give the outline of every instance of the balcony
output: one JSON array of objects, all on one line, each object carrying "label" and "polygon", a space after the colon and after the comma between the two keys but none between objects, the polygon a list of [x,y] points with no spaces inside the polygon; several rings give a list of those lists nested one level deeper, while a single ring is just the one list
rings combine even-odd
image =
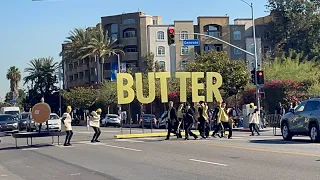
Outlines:
[{"label": "balcony", "polygon": [[137,37],[132,37],[128,38],[121,38],[120,44],[122,44],[124,46],[134,46],[138,45]]},{"label": "balcony", "polygon": [[119,60],[122,61],[135,61],[139,60],[139,56],[138,58],[139,53],[137,52],[126,52],[124,56],[121,56],[123,57]]}]

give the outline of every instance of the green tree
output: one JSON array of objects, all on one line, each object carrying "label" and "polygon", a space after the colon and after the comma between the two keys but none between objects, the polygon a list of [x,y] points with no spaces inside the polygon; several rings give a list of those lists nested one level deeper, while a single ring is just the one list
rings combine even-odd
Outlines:
[{"label": "green tree", "polygon": [[41,97],[45,97],[45,101],[50,105],[53,111],[58,109],[58,105],[57,101],[54,97],[56,96],[58,89],[56,85],[58,79],[57,76],[59,64],[54,61],[52,57],[42,58],[34,59],[29,62],[29,67],[25,68],[25,72],[29,74],[23,78],[25,84],[29,84],[32,86],[28,90],[28,97],[24,102],[25,106],[31,107],[35,104],[38,103]]},{"label": "green tree", "polygon": [[110,106],[117,104],[117,86],[116,82],[104,82],[101,86],[99,90],[100,92],[98,99],[98,101],[97,101],[99,104],[106,105],[108,109],[108,113],[109,115]]},{"label": "green tree", "polygon": [[[230,60],[226,52],[209,51],[200,55],[196,56],[195,61],[188,63],[186,67],[186,71],[191,72],[216,72],[220,73],[223,79],[223,83],[221,89],[228,95],[236,89],[240,90],[245,88],[248,82],[248,73],[246,63],[243,61],[234,61]],[[191,86],[188,86],[189,92],[191,92]]]},{"label": "green tree", "polygon": [[[17,104],[21,105],[23,101],[26,97],[26,94],[24,90],[23,89],[19,89],[18,91],[19,97],[15,100],[17,100]],[[5,97],[5,101],[6,103],[10,103],[10,102],[12,99],[12,92],[8,92]]]},{"label": "green tree", "polygon": [[96,90],[91,87],[78,87],[74,88],[69,90],[70,91],[64,90],[62,91],[62,95],[65,100],[66,100],[68,104],[77,109],[80,109],[85,110],[91,107],[97,100],[99,96],[97,90]]},{"label": "green tree", "polygon": [[313,56],[319,56],[320,36],[320,17],[319,10],[320,4],[319,0],[269,0],[267,6],[273,16],[273,20],[270,24],[269,29],[272,40],[277,43],[280,50],[284,49],[287,53],[291,48],[300,52],[305,52]]},{"label": "green tree", "polygon": [[17,67],[13,66],[9,68],[7,74],[6,73],[6,77],[10,82],[10,93],[11,91],[10,96],[11,94],[10,100],[15,99],[13,100],[17,100],[19,96],[19,89],[18,91],[19,86],[18,84],[21,80],[21,73],[19,69]]}]

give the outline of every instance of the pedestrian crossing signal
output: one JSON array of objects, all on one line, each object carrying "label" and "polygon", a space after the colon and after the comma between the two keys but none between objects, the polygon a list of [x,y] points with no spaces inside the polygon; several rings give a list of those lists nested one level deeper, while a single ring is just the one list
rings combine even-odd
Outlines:
[{"label": "pedestrian crossing signal", "polygon": [[169,28],[168,31],[167,35],[168,33],[168,45],[176,44],[175,43],[175,30],[173,28]]}]

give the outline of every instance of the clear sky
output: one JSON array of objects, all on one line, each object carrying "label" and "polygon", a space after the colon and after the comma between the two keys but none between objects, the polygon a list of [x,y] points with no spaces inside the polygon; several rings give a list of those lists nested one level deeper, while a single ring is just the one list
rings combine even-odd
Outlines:
[{"label": "clear sky", "polygon": [[[36,58],[52,56],[56,61],[60,61],[59,53],[61,49],[61,45],[70,30],[74,28],[93,26],[100,22],[100,17],[105,16],[119,14],[125,12],[135,12],[139,10],[149,15],[155,15],[162,16],[163,20],[163,24],[173,24],[173,20],[193,20],[196,22],[196,16],[220,16],[229,15],[232,24],[234,18],[250,18],[251,14],[250,7],[239,0],[203,0],[199,1],[185,0],[162,0],[158,1],[152,0],[122,0],[118,1],[114,0],[46,0],[42,1],[22,0],[0,0],[0,21],[1,25],[0,32],[1,41],[0,46],[0,100],[3,100],[5,93],[9,91],[9,82],[6,78],[7,69],[11,66],[17,66],[23,72],[28,65],[29,60]],[[253,3],[255,7],[255,17],[260,17],[267,14],[265,6],[267,0],[247,0],[248,3]],[[23,77],[26,74],[22,73]],[[19,86],[22,86],[22,81]]]}]

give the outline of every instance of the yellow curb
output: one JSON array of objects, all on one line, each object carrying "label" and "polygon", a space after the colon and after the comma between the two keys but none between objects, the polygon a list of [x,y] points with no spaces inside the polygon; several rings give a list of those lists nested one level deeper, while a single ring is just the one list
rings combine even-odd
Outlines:
[{"label": "yellow curb", "polygon": [[[147,133],[131,134],[125,134],[115,135],[114,137],[117,139],[125,139],[138,138],[155,137],[165,137],[167,136],[167,132],[163,132],[161,133]],[[201,134],[197,131],[192,133],[195,133],[193,134],[199,135]],[[185,134],[185,132],[181,132],[181,135],[184,136]],[[228,135],[228,132],[225,132],[225,135]],[[174,136],[172,133],[171,136]],[[209,133],[212,134],[212,132]]]}]

